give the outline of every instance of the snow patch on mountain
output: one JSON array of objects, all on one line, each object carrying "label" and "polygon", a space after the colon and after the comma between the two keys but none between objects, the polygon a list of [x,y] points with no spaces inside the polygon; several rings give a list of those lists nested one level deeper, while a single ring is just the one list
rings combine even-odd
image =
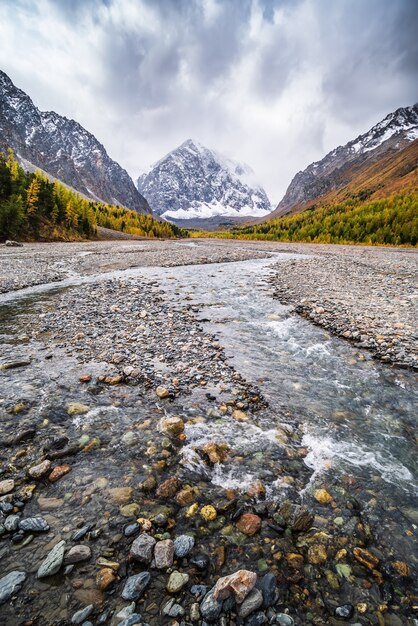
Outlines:
[{"label": "snow patch on mountain", "polygon": [[262,217],[271,212],[271,206],[267,196],[252,170],[247,164],[235,161],[192,140],[188,140],[140,174],[137,184],[138,189],[147,199],[156,213],[167,219],[204,219],[219,216],[245,217],[243,216]]}]

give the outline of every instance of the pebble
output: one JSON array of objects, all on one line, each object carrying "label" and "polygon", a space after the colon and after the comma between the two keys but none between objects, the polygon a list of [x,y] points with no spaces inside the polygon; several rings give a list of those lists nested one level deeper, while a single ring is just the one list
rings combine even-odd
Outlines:
[{"label": "pebble", "polygon": [[[117,626],[135,626],[140,624],[142,625],[142,617],[141,615],[137,613],[133,613],[132,615],[117,624]],[[143,626],[146,626],[145,623]]]},{"label": "pebble", "polygon": [[60,466],[56,466],[52,471],[48,478],[50,482],[55,482],[60,479],[71,471],[71,466],[67,464],[64,464]]},{"label": "pebble", "polygon": [[18,528],[20,517],[20,515],[9,515],[5,520],[3,524],[5,529],[9,532],[14,532]]},{"label": "pebble", "polygon": [[236,524],[239,531],[249,536],[256,534],[260,530],[261,526],[261,518],[254,514],[248,513],[244,513],[239,519]]},{"label": "pebble", "polygon": [[215,598],[222,600],[228,598],[232,592],[233,593],[238,604],[242,603],[243,601],[255,585],[257,580],[257,575],[253,572],[246,570],[238,570],[237,572],[221,578],[217,582],[213,590]]},{"label": "pebble", "polygon": [[174,553],[174,545],[173,541],[168,539],[168,540],[159,541],[155,546],[154,553],[155,567],[158,569],[165,569],[171,567],[173,563]]},{"label": "pebble", "polygon": [[194,547],[195,541],[193,537],[189,535],[181,535],[176,537],[174,541],[174,549],[176,557],[181,558],[185,557],[192,549]]},{"label": "pebble", "polygon": [[44,518],[40,517],[33,517],[31,518],[27,518],[19,520],[19,529],[28,532],[46,532],[51,528]]},{"label": "pebble", "polygon": [[47,459],[45,460],[39,464],[30,468],[28,472],[29,476],[35,479],[39,479],[41,478],[48,473],[51,467],[51,460]]},{"label": "pebble", "polygon": [[246,620],[245,625],[248,626],[261,626],[269,620],[263,612],[259,612],[252,615]]},{"label": "pebble", "polygon": [[316,489],[314,492],[314,496],[315,500],[321,504],[328,504],[332,502],[333,500],[332,496],[331,496],[327,490],[323,489]]},{"label": "pebble", "polygon": [[200,512],[201,517],[206,521],[214,521],[217,517],[217,512],[215,508],[211,505],[207,505],[203,507],[202,508]]},{"label": "pebble", "polygon": [[263,597],[263,608],[268,608],[274,604],[277,585],[276,577],[270,573],[266,573],[262,578],[260,582],[259,587],[262,593]]},{"label": "pebble", "polygon": [[9,493],[14,490],[15,483],[13,479],[9,479],[1,481],[0,482],[0,495],[4,495]]},{"label": "pebble", "polygon": [[37,572],[37,578],[42,578],[56,574],[60,569],[62,565],[64,557],[65,546],[65,542],[66,541],[62,540],[55,545],[48,554],[40,566]]},{"label": "pebble", "polygon": [[103,591],[107,589],[117,578],[114,572],[110,568],[104,567],[99,570],[99,571],[96,575],[96,585],[99,590]]},{"label": "pebble", "polygon": [[170,575],[167,584],[167,591],[170,593],[177,593],[186,585],[189,580],[189,575],[186,573],[182,573],[177,571],[173,571]]},{"label": "pebble", "polygon": [[88,412],[89,410],[89,406],[81,403],[72,402],[67,405],[67,414],[71,416],[84,414]]},{"label": "pebble", "polygon": [[82,609],[81,609],[72,615],[71,622],[74,624],[82,624],[92,613],[94,609],[94,608],[93,604],[91,604]]},{"label": "pebble", "polygon": [[246,597],[243,601],[238,610],[238,615],[243,618],[248,616],[259,608],[260,608],[263,603],[263,594],[259,589],[253,588]]},{"label": "pebble", "polygon": [[335,617],[343,619],[350,619],[353,617],[354,613],[354,607],[350,604],[346,604],[336,607],[334,613]]},{"label": "pebble", "polygon": [[14,594],[19,592],[23,585],[26,579],[26,573],[21,571],[12,571],[5,576],[0,579],[0,605],[8,601]]},{"label": "pebble", "polygon": [[166,387],[160,386],[158,386],[155,391],[156,394],[160,399],[164,399],[170,396],[170,392],[169,391]]},{"label": "pebble", "polygon": [[198,555],[194,556],[190,559],[190,564],[198,569],[202,571],[209,567],[209,563],[210,565],[210,560],[208,556],[203,554]]},{"label": "pebble", "polygon": [[164,419],[161,422],[161,430],[169,436],[176,437],[181,434],[184,430],[184,423],[181,418],[176,416],[172,416]]},{"label": "pebble", "polygon": [[151,562],[156,541],[153,537],[145,533],[135,539],[131,547],[130,552],[131,557],[136,560],[147,564]]},{"label": "pebble", "polygon": [[200,612],[203,618],[211,622],[215,621],[219,616],[222,610],[222,601],[215,599],[213,589],[207,593],[202,602],[200,606]]},{"label": "pebble", "polygon": [[91,549],[88,545],[81,544],[71,547],[67,553],[64,558],[64,564],[73,564],[79,562],[85,561],[90,559],[92,554]]},{"label": "pebble", "polygon": [[143,594],[150,582],[151,576],[149,572],[141,572],[141,573],[131,576],[126,580],[123,590],[121,595],[124,600],[138,600]]}]

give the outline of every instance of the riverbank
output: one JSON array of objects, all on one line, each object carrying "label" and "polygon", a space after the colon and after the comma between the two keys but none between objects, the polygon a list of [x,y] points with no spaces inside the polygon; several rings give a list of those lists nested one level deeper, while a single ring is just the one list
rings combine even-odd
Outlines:
[{"label": "riverbank", "polygon": [[[391,475],[392,465],[379,457],[368,468],[367,479],[337,465],[337,458],[324,458],[319,472],[316,445],[308,442],[306,427],[310,412],[313,424],[325,419],[332,434],[341,425],[344,445],[349,424],[355,449],[355,419],[371,434],[377,423],[365,421],[378,409],[382,426],[398,412],[401,418],[411,383],[408,371],[391,378],[385,396],[360,395],[360,384],[366,379],[366,394],[380,392],[386,381],[362,353],[352,353],[348,346],[333,354],[341,343],[319,330],[291,315],[291,307],[281,307],[272,301],[265,277],[268,267],[262,262],[202,266],[212,260],[266,257],[265,248],[165,242],[144,246],[109,255],[113,248],[70,250],[57,272],[66,279],[75,271],[74,285],[12,301],[0,310],[3,349],[0,376],[1,447],[0,508],[2,514],[0,556],[7,581],[0,575],[1,612],[7,625],[37,622],[50,626],[85,623],[129,626],[139,622],[153,626],[181,624],[305,624],[413,626],[414,510],[405,495],[401,506],[392,495],[403,491]],[[195,258],[201,266],[94,277],[96,272],[120,270],[132,263],[172,265]],[[256,341],[251,352],[240,354],[251,335],[238,333],[248,312],[253,315],[245,332],[267,337],[263,362]],[[243,570],[237,577],[241,589],[215,596],[227,576]],[[332,381],[330,389],[305,408],[316,387]],[[49,257],[45,248],[44,264],[54,273],[58,257]],[[36,248],[26,263],[27,274],[36,280],[39,269],[29,272]],[[325,403],[338,394],[345,399],[341,406]],[[260,301],[273,304],[272,310],[252,309]],[[396,427],[396,439],[405,434],[408,422]],[[296,259],[284,256],[274,273]],[[76,282],[80,273],[93,279],[81,285]],[[215,332],[216,327],[230,327],[226,335]],[[336,374],[340,361],[350,367]],[[332,373],[320,374],[330,361]],[[216,314],[229,291],[223,312]],[[261,363],[257,374],[251,362]],[[308,372],[315,378],[307,387]],[[202,321],[211,320],[211,331]]]},{"label": "riverbank", "polygon": [[281,302],[292,305],[295,312],[360,347],[371,351],[374,356],[388,363],[417,368],[418,360],[416,320],[418,316],[418,251],[413,249],[233,241],[229,240],[180,241],[114,241],[66,244],[29,244],[22,248],[0,248],[0,294],[43,283],[58,282],[75,275],[85,276],[130,268],[153,266],[169,267],[185,265],[243,261],[282,252],[293,252],[311,257],[290,260],[280,265],[272,283],[275,287],[275,295]]}]

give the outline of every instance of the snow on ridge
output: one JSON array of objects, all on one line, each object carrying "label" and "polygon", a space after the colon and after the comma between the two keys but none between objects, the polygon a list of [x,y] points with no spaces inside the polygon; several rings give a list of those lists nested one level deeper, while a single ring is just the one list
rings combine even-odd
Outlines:
[{"label": "snow on ridge", "polygon": [[208,203],[203,202],[199,203],[195,203],[189,207],[176,210],[177,211],[166,211],[160,216],[166,219],[202,219],[220,216],[235,217],[263,217],[269,214],[270,210],[259,209],[248,206],[239,209],[216,202]]}]

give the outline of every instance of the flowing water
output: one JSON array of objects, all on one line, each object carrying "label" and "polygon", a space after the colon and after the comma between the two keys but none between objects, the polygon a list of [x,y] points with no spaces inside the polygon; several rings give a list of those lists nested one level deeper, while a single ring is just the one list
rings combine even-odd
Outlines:
[{"label": "flowing water", "polygon": [[[132,279],[140,277],[156,281],[172,300],[197,305],[205,329],[217,335],[230,361],[245,378],[258,386],[269,404],[269,411],[255,423],[244,424],[225,418],[190,425],[186,431],[188,444],[183,448],[183,463],[187,470],[218,486],[242,489],[257,477],[262,477],[272,498],[284,498],[289,484],[281,477],[274,476],[266,463],[283,447],[277,437],[277,428],[283,426],[283,433],[292,434],[292,419],[302,431],[302,444],[306,449],[305,463],[310,477],[299,495],[302,501],[309,498],[313,488],[324,484],[338,487],[341,481],[353,486],[353,493],[365,508],[370,507],[370,517],[386,536],[385,543],[400,557],[410,560],[411,545],[405,533],[418,522],[416,477],[417,465],[414,410],[417,405],[418,390],[414,373],[378,363],[367,354],[292,313],[291,307],[282,305],[272,298],[272,289],[268,280],[273,265],[292,255],[282,254],[273,258],[233,263],[167,268],[143,268],[95,276],[70,278],[62,284],[36,287],[0,298],[0,317],[7,340],[4,356],[7,361],[8,351],[17,350],[13,327],[15,316],[26,316],[29,323],[39,304],[54,300],[63,288],[78,289],[80,284],[122,277]],[[74,362],[62,363],[60,370],[44,364],[32,381],[24,381],[24,373],[17,370],[10,380],[20,391],[25,384],[27,393],[37,394],[37,385],[42,385],[43,403],[48,406],[49,395],[59,393],[68,393],[63,365],[68,375],[76,369]],[[208,441],[227,442],[243,460],[236,466],[221,464],[209,469],[195,456],[194,449]],[[114,407],[110,400],[86,416],[91,422],[100,425],[100,418],[108,425],[119,419],[129,425],[129,416],[122,409],[125,401],[131,410],[136,404],[127,393],[120,393]],[[41,346],[34,344],[31,348],[35,352]]]}]

